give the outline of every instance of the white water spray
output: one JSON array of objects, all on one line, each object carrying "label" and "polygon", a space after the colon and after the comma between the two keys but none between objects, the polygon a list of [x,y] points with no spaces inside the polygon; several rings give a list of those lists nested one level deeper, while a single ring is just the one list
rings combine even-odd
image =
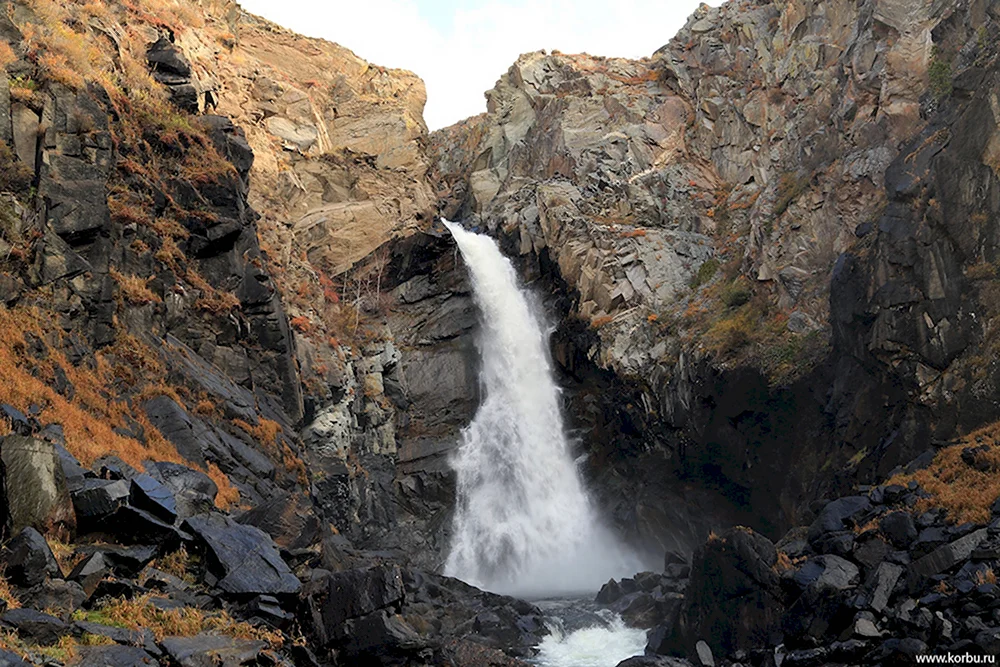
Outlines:
[{"label": "white water spray", "polygon": [[485,397],[471,424],[463,432],[463,441],[452,462],[457,474],[457,502],[453,540],[444,572],[480,587],[499,592],[535,596],[559,593],[594,592],[610,577],[628,575],[639,569],[639,563],[616,544],[597,518],[578,475],[564,431],[558,396],[547,354],[547,337],[518,286],[515,270],[491,238],[469,232],[456,225],[446,222],[470,271],[476,301],[482,316],[482,330],[479,345],[482,362],[481,379]]}]

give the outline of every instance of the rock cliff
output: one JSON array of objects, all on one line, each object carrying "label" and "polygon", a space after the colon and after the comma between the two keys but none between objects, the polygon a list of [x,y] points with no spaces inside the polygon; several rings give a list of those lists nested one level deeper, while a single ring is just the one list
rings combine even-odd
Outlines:
[{"label": "rock cliff", "polygon": [[644,471],[718,491],[748,523],[774,533],[807,517],[809,501],[861,478],[876,478],[930,446],[992,419],[997,412],[982,354],[989,345],[986,305],[966,288],[969,273],[991,280],[989,126],[975,100],[995,56],[988,34],[996,11],[990,3],[733,2],[698,10],[678,35],[648,59],[636,61],[542,52],[523,55],[487,94],[488,113],[432,135],[433,177],[444,214],[494,233],[522,262],[524,275],[565,298],[559,358],[571,376],[595,374],[627,386],[625,392],[596,392],[597,411],[634,426],[609,433],[586,423],[590,451],[603,453],[594,476],[604,475],[606,457],[617,458],[630,492],[612,494],[616,514],[641,533],[664,533],[637,516]]}]

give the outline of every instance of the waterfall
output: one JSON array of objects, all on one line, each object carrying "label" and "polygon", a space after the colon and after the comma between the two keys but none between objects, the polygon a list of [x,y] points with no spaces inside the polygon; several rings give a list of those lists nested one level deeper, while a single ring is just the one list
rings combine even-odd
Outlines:
[{"label": "waterfall", "polygon": [[446,221],[468,267],[483,326],[478,343],[482,363],[480,377],[484,398],[470,425],[462,432],[462,441],[452,462],[457,475],[457,503],[451,547],[444,572],[490,591],[534,596],[595,591],[606,579],[635,573],[639,564],[622,549],[600,522],[587,495],[571,455],[559,405],[559,394],[547,353],[547,335],[520,287],[513,267],[490,237],[469,232]]}]

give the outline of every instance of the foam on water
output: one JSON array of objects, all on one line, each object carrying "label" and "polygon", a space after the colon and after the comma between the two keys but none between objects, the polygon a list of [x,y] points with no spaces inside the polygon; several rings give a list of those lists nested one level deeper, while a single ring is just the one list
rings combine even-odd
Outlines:
[{"label": "foam on water", "polygon": [[492,239],[446,222],[470,271],[475,299],[481,313],[482,329],[478,342],[482,362],[480,378],[484,399],[471,424],[463,432],[461,444],[452,462],[457,475],[457,503],[452,543],[444,572],[482,588],[515,595],[538,597],[553,593],[594,592],[609,578],[632,574],[642,566],[601,524],[586,493],[573,460],[560,412],[559,397],[547,352],[547,333],[532,311],[511,264]]},{"label": "foam on water", "polygon": [[540,667],[613,667],[621,661],[633,656],[643,654],[646,643],[646,631],[627,627],[619,616],[614,615],[607,619],[606,625],[594,625],[565,634],[558,628],[553,628],[553,632],[545,638],[539,647],[539,653],[532,661]]}]

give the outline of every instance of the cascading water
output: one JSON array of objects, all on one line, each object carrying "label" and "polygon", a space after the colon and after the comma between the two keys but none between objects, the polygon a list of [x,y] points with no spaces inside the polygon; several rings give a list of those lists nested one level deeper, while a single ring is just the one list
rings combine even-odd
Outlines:
[{"label": "cascading water", "polygon": [[446,222],[470,271],[476,302],[481,312],[482,332],[478,343],[482,360],[481,377],[485,397],[471,424],[466,428],[453,465],[457,473],[458,497],[451,549],[444,572],[488,590],[533,597],[586,592],[592,594],[609,578],[631,575],[640,564],[619,546],[597,518],[576,469],[564,431],[558,396],[547,353],[547,336],[518,285],[516,272],[492,239]]}]

